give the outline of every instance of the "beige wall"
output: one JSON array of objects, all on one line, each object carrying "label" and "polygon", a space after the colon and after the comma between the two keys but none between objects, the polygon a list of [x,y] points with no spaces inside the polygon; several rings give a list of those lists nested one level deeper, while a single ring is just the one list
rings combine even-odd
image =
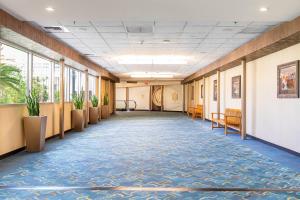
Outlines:
[{"label": "beige wall", "polygon": [[135,100],[136,102],[136,109],[139,110],[149,110],[150,108],[150,86],[145,86],[143,87],[133,87],[129,88],[129,100]]},{"label": "beige wall", "polygon": [[165,86],[164,87],[163,100],[164,110],[169,111],[182,111],[183,109],[183,86],[181,85],[167,85]]},{"label": "beige wall", "polygon": [[[11,151],[24,147],[25,141],[23,130],[23,116],[28,115],[26,105],[22,104],[14,104],[10,105],[0,105],[0,128],[1,126],[0,133],[0,139],[1,143],[0,148],[0,156]],[[49,103],[41,103],[40,111],[41,115],[47,115],[47,123],[46,138],[48,138],[59,133],[59,104]],[[65,103],[65,130],[71,130],[71,115],[72,103]]]}]

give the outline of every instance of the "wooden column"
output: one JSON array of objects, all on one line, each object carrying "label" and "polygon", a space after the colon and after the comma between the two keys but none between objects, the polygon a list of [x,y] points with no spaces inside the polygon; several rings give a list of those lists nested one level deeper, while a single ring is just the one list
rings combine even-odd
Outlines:
[{"label": "wooden column", "polygon": [[185,90],[185,84],[183,84],[183,112],[185,112],[185,103],[186,105],[185,98],[186,100],[185,95],[186,91]]},{"label": "wooden column", "polygon": [[190,105],[190,85],[188,82],[187,87],[187,113]]},{"label": "wooden column", "polygon": [[203,92],[202,90],[203,94],[203,100],[202,98],[203,102],[203,119],[204,121],[206,117],[205,113],[206,115],[205,111],[206,113],[205,98],[206,98],[205,91],[205,76],[203,76]]},{"label": "wooden column", "polygon": [[101,103],[102,99],[101,92],[101,76],[98,76],[97,79],[97,84],[96,82],[97,86],[97,96],[99,100],[98,102],[98,106],[99,116],[98,120],[101,120]]},{"label": "wooden column", "polygon": [[129,87],[126,87],[126,100],[125,98],[126,104],[125,103],[126,108],[125,106],[126,111],[129,111]]},{"label": "wooden column", "polygon": [[247,83],[246,74],[247,76],[246,71],[246,61],[244,58],[241,63],[242,65],[243,70],[242,87],[242,100],[241,98],[242,102],[241,101],[242,105],[242,131],[241,135],[242,139],[245,139],[246,137],[246,81]]},{"label": "wooden column", "polygon": [[164,97],[163,93],[164,87],[165,86],[161,85],[161,111],[165,110],[164,109],[163,105],[164,107],[163,103],[163,99]]},{"label": "wooden column", "polygon": [[88,84],[89,80],[88,75],[89,77],[88,72],[88,70],[86,70],[88,69],[84,70],[85,80],[85,87],[84,91],[85,97],[85,104],[86,114],[85,119],[87,124],[88,124],[89,114],[89,86]]},{"label": "wooden column", "polygon": [[196,96],[196,82],[194,79],[193,84],[193,107],[196,107],[197,103],[196,98],[197,94]]},{"label": "wooden column", "polygon": [[[218,69],[217,74],[217,113],[220,113],[220,72]],[[218,114],[218,119],[220,119],[220,114]]]},{"label": "wooden column", "polygon": [[65,93],[64,88],[65,90],[64,81],[64,74],[65,70],[64,59],[60,59],[59,63],[60,67],[60,139],[63,139],[64,137],[64,104],[65,99],[64,95]]}]

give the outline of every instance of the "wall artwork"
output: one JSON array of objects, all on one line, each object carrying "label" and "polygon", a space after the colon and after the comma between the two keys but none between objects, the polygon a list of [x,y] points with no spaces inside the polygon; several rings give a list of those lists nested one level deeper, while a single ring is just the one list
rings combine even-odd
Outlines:
[{"label": "wall artwork", "polygon": [[203,100],[203,91],[204,87],[202,83],[201,88],[201,97]]},{"label": "wall artwork", "polygon": [[217,80],[214,80],[213,85],[213,100],[216,101],[217,101]]},{"label": "wall artwork", "polygon": [[299,98],[299,61],[296,61],[284,64],[278,66],[277,71],[277,97],[280,98]]},{"label": "wall artwork", "polygon": [[241,98],[241,77],[240,75],[238,76],[232,77],[232,97],[233,99],[237,99]]}]

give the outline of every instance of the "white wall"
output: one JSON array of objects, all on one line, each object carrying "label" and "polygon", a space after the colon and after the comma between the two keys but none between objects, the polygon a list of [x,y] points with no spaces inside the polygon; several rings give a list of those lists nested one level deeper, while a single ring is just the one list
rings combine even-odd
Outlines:
[{"label": "white wall", "polygon": [[135,108],[138,110],[149,110],[150,108],[150,86],[147,86],[143,87],[133,87],[129,88],[129,100],[135,100],[136,102],[137,107]]},{"label": "white wall", "polygon": [[241,88],[243,87],[242,83],[243,75],[242,70],[243,70],[241,65],[236,67],[235,67],[225,71],[221,72],[220,77],[221,80],[220,81],[221,86],[220,87],[220,112],[224,112],[225,110],[225,108],[234,108],[241,109],[241,98],[238,99],[232,98],[232,77],[238,76],[241,75]]},{"label": "white wall", "polygon": [[247,133],[267,141],[287,148],[300,153],[300,98],[288,99],[281,99],[277,98],[277,66],[291,61],[300,60],[300,44],[298,44],[293,46],[269,55],[251,62],[247,63]]},{"label": "white wall", "polygon": [[181,85],[166,85],[165,87],[164,85],[163,100],[164,110],[169,111],[182,111],[183,107],[183,86]]},{"label": "white wall", "polygon": [[217,112],[217,101],[214,101],[213,98],[213,81],[217,79],[217,75],[215,73],[214,75],[207,77],[205,81],[205,115],[207,119],[211,119],[211,113],[216,112]]},{"label": "white wall", "polygon": [[[126,100],[126,88],[116,88],[116,100]],[[122,101],[116,101],[116,109],[122,109],[122,108],[124,109],[125,107],[125,103]]]}]

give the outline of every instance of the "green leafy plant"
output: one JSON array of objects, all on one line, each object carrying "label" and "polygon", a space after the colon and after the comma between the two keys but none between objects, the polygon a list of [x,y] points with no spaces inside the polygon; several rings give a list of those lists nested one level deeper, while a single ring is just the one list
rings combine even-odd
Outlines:
[{"label": "green leafy plant", "polygon": [[91,99],[91,102],[93,107],[97,107],[98,105],[98,100],[97,96],[93,95]]},{"label": "green leafy plant", "polygon": [[5,89],[3,88],[9,87],[17,91],[19,91],[19,86],[21,78],[20,69],[17,68],[17,67],[2,63],[1,65],[0,63],[0,89]]},{"label": "green leafy plant", "polygon": [[25,102],[26,92],[26,83],[23,77],[22,78],[21,70],[13,66],[5,64],[1,63],[3,64],[0,64],[0,104],[5,103],[23,103]]},{"label": "green leafy plant", "polygon": [[103,101],[104,106],[105,105],[109,105],[109,98],[108,93],[105,93]]},{"label": "green leafy plant", "polygon": [[30,94],[26,96],[27,109],[28,109],[29,116],[39,116],[40,112],[39,99],[40,101],[38,93],[34,90],[33,89]]},{"label": "green leafy plant", "polygon": [[47,78],[33,77],[32,82],[32,87],[37,93],[40,97],[40,100],[43,102],[47,102],[49,98],[48,89],[48,88],[45,83],[47,80]]},{"label": "green leafy plant", "polygon": [[59,91],[55,91],[54,94],[54,99],[55,103],[61,102],[60,101],[60,92]]},{"label": "green leafy plant", "polygon": [[84,93],[82,92],[78,93],[77,95],[77,93],[73,93],[72,98],[73,103],[75,107],[75,109],[81,109],[79,110],[83,109],[84,99]]}]

